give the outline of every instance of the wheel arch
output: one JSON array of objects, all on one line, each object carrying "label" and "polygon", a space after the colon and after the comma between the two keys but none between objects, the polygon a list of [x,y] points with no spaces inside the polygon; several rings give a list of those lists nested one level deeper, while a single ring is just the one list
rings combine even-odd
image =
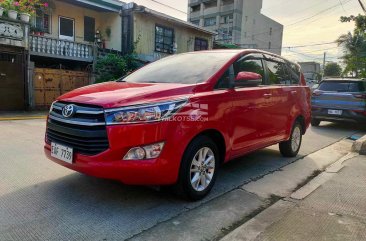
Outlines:
[{"label": "wheel arch", "polygon": [[202,131],[195,136],[194,136],[190,142],[187,146],[188,147],[193,140],[200,136],[205,136],[209,138],[214,141],[219,151],[220,159],[220,165],[224,163],[226,158],[226,152],[227,154],[226,148],[226,144],[224,136],[219,130],[215,129],[208,129]]}]

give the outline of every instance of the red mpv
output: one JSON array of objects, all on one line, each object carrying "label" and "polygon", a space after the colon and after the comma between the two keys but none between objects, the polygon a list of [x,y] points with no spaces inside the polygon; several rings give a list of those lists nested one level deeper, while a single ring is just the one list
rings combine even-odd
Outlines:
[{"label": "red mpv", "polygon": [[48,158],[59,164],[76,171],[97,177],[118,180],[126,184],[141,185],[172,185],[190,200],[198,200],[208,194],[215,182],[220,165],[250,152],[279,143],[281,153],[287,157],[297,156],[301,145],[302,137],[308,127],[311,118],[310,91],[305,82],[299,66],[273,54],[256,50],[218,50],[181,54],[165,58],[144,67],[128,76],[117,81],[93,85],[75,90],[60,97],[51,107],[47,125],[45,151]]}]

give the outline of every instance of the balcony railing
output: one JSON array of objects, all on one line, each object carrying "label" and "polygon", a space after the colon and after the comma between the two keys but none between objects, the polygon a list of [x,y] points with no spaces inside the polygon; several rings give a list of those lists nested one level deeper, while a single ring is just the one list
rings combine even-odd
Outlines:
[{"label": "balcony railing", "polygon": [[74,60],[89,62],[93,62],[94,56],[93,45],[57,39],[48,37],[40,36],[35,36],[31,35],[29,40],[30,50],[31,55],[35,55],[54,58],[58,58]]}]

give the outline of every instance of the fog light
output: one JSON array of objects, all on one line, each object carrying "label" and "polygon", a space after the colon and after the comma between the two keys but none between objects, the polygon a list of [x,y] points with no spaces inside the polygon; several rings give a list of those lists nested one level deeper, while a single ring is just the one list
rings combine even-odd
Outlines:
[{"label": "fog light", "polygon": [[128,153],[124,156],[123,160],[141,160],[145,159],[146,154],[144,149],[140,147],[136,147],[138,148],[133,148],[128,151]]},{"label": "fog light", "polygon": [[159,157],[162,150],[164,146],[164,142],[160,142],[162,143],[158,143],[151,145],[145,146],[143,147],[146,153],[146,159],[153,159]]},{"label": "fog light", "polygon": [[159,142],[161,143],[156,143],[154,144],[141,147],[137,147],[130,149],[126,155],[124,156],[123,160],[136,160],[153,159],[159,157],[163,149],[165,143],[163,142]]}]

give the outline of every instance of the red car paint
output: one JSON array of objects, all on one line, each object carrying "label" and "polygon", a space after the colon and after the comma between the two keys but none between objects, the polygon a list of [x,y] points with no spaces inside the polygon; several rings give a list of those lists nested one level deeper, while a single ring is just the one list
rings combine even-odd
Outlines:
[{"label": "red car paint", "polygon": [[[96,106],[106,109],[150,103],[154,103],[182,98],[188,98],[188,103],[179,112],[189,114],[196,110],[192,106],[203,105],[208,106],[206,116],[208,121],[196,121],[186,120],[106,126],[109,144],[108,149],[95,155],[89,155],[74,153],[73,163],[70,164],[52,157],[50,152],[51,148],[46,136],[46,143],[44,148],[46,156],[53,161],[70,169],[96,177],[118,180],[126,184],[147,185],[167,185],[176,183],[183,154],[191,141],[200,134],[214,131],[222,137],[223,143],[217,143],[219,147],[223,149],[223,163],[248,153],[289,139],[292,127],[297,117],[303,120],[304,132],[308,127],[311,119],[310,90],[306,85],[305,80],[302,74],[299,84],[283,86],[275,85],[241,88],[215,89],[216,84],[224,73],[237,59],[250,54],[265,54],[269,56],[278,57],[271,54],[255,50],[234,50],[224,51],[220,50],[216,53],[228,53],[232,56],[214,75],[201,83],[195,84],[155,83],[124,83],[112,82],[94,85],[75,90],[58,98],[59,102]],[[161,154],[157,159],[143,160],[122,160],[129,149],[159,142],[166,142]]]}]

